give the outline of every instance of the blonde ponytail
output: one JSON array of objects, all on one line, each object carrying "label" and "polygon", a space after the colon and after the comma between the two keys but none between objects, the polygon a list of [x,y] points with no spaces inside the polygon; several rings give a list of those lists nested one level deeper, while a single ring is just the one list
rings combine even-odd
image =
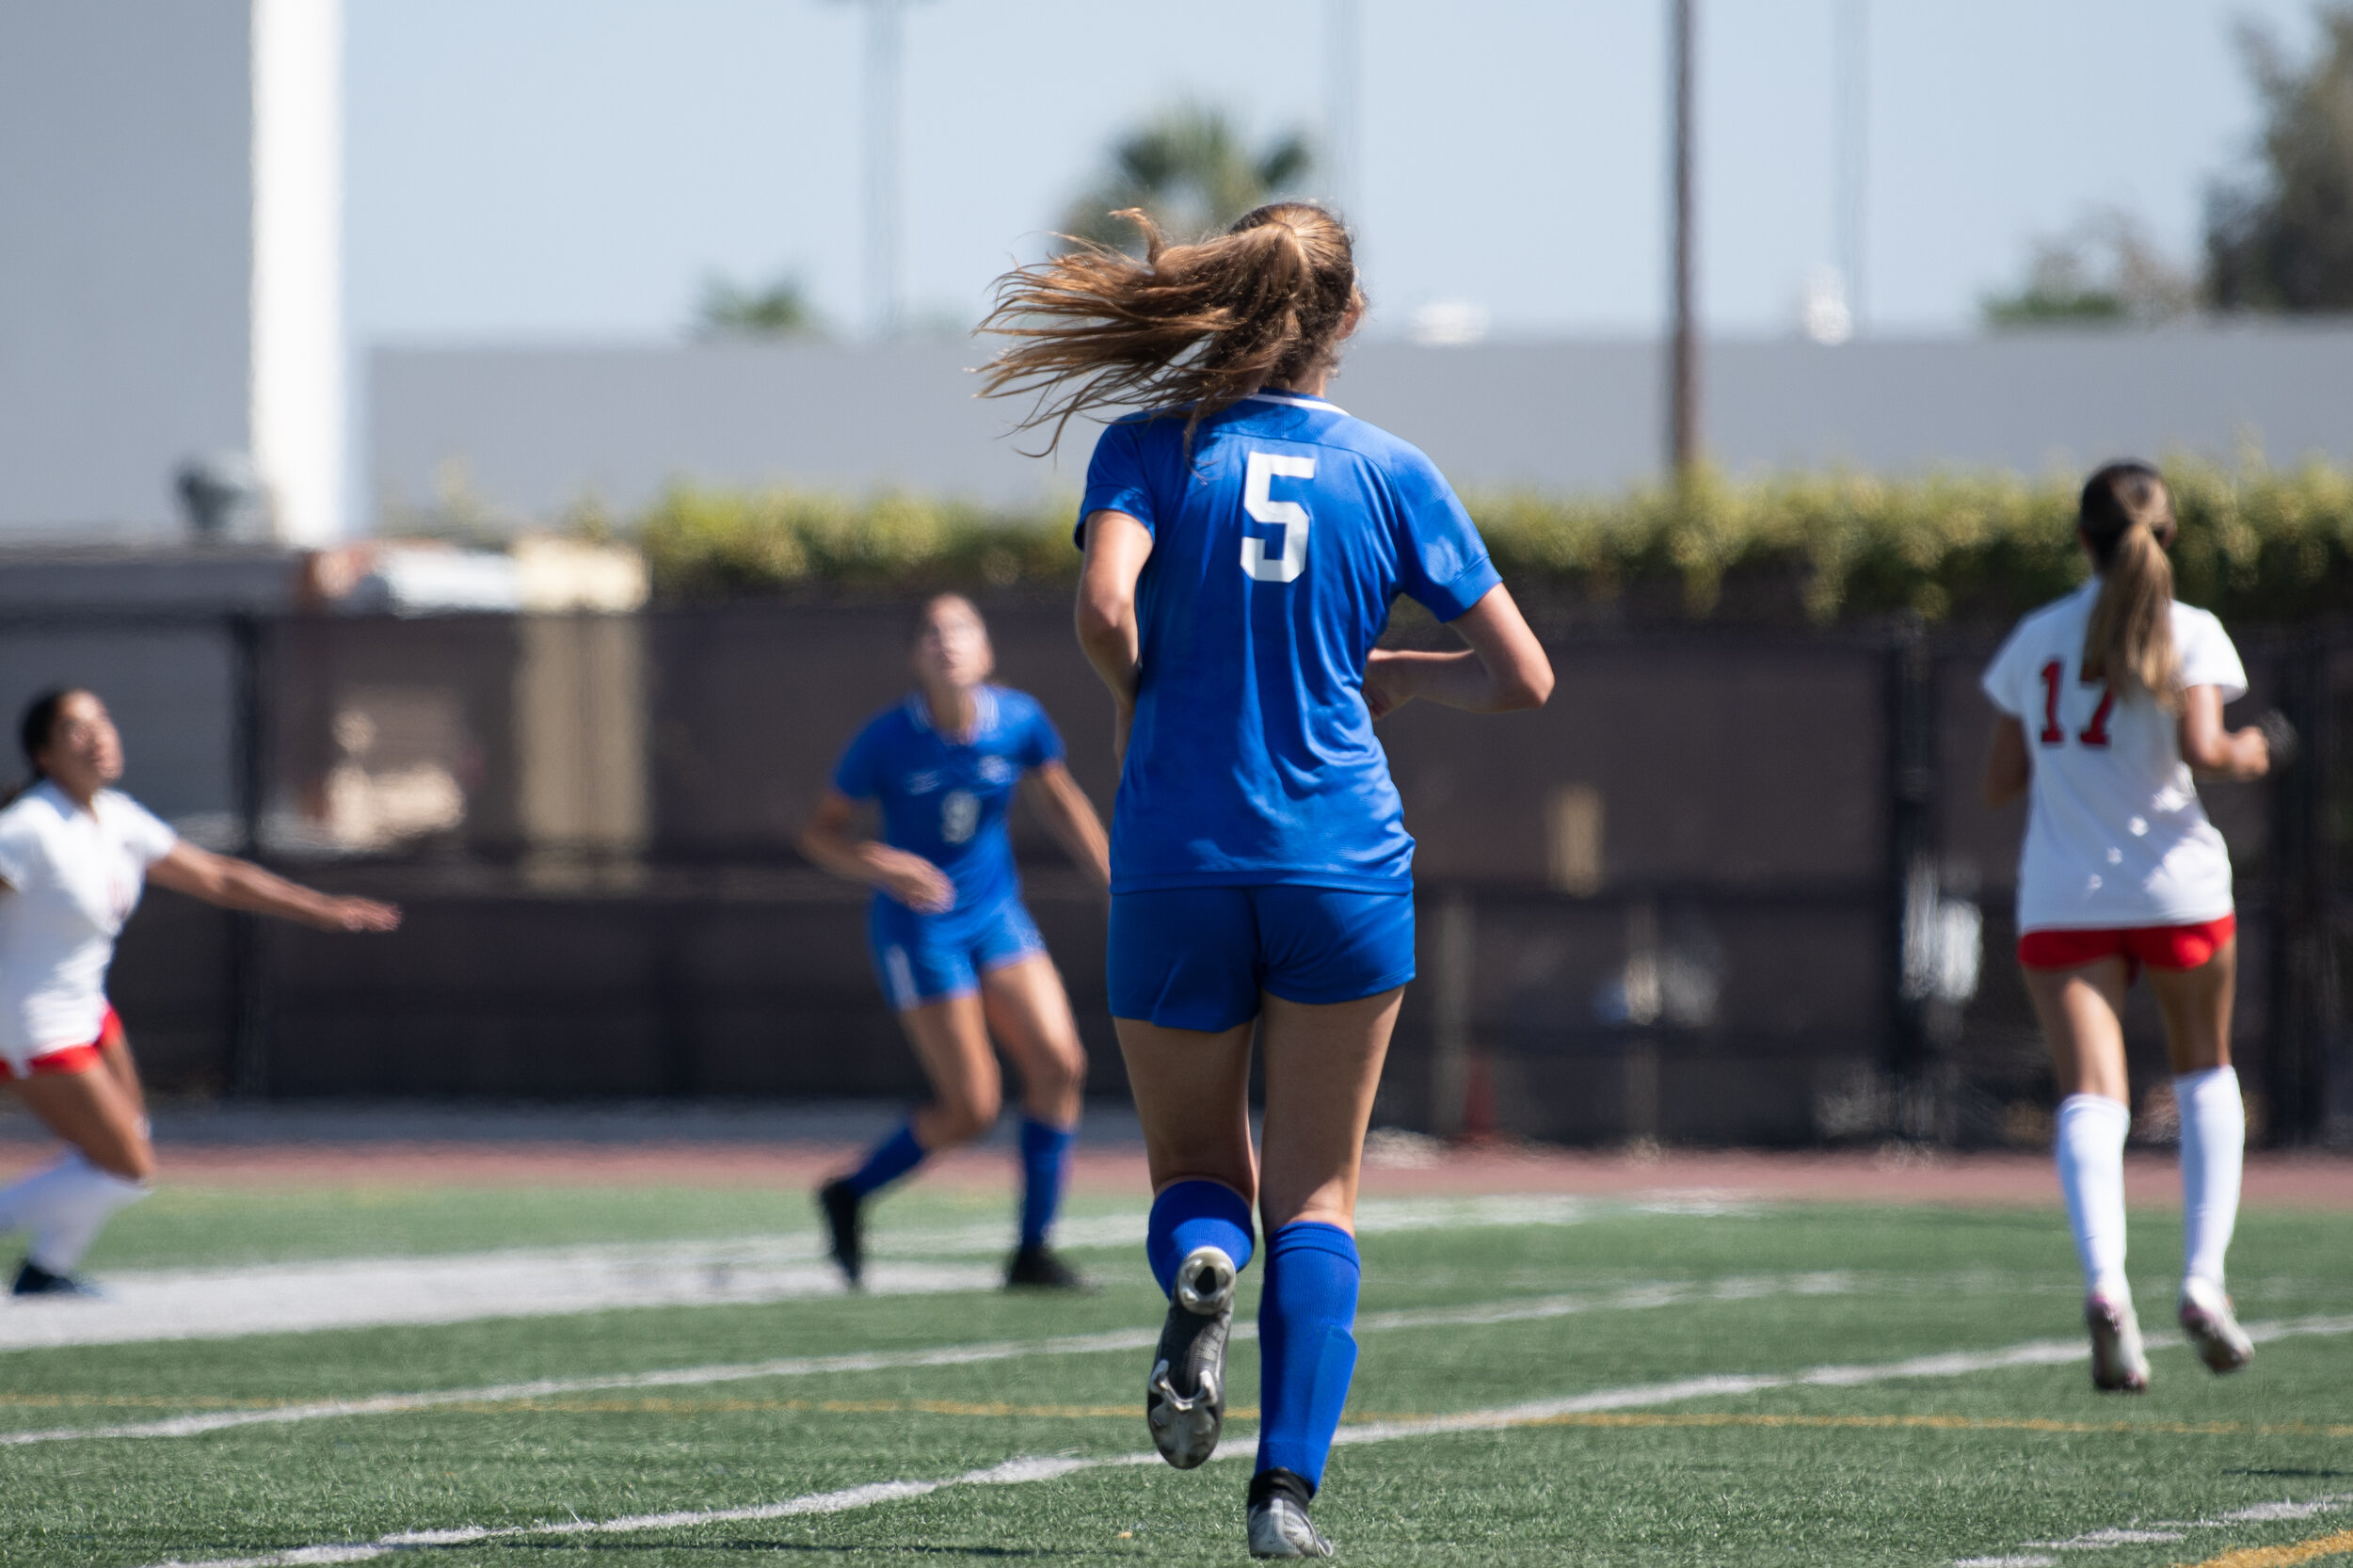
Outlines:
[{"label": "blonde ponytail", "polygon": [[2105,680],[2121,695],[2145,691],[2165,712],[2177,712],[2180,700],[2179,662],[2172,635],[2173,572],[2165,550],[2175,525],[2170,497],[2157,471],[2143,462],[2119,462],[2101,469],[2086,485],[2081,501],[2078,526],[2103,578],[2088,626],[2080,667],[2086,680]]},{"label": "blonde ponytail", "polygon": [[1310,202],[1278,202],[1249,212],[1224,233],[1188,244],[1170,244],[1146,214],[1131,209],[1114,215],[1135,223],[1146,245],[1142,261],[1108,247],[1088,245],[1043,264],[1015,269],[998,280],[996,304],[976,330],[1016,340],[984,371],[983,396],[1029,395],[1036,400],[1021,429],[1051,424],[1050,452],[1070,417],[1098,408],[1189,408],[1188,427],[1269,385],[1288,385],[1333,364],[1351,312],[1361,309],[1350,238],[1339,219]]}]

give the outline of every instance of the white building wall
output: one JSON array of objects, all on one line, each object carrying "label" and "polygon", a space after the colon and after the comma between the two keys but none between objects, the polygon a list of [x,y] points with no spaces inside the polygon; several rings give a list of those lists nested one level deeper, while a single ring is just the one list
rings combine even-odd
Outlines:
[{"label": "white building wall", "polygon": [[252,0],[252,369],[249,413],[253,456],[275,497],[279,535],[288,542],[317,545],[343,534],[345,352],[341,285],[342,180],[341,0]]},{"label": "white building wall", "polygon": [[[674,477],[734,486],[780,482],[854,492],[894,488],[1018,505],[1081,487],[1096,427],[1075,421],[1056,464],[1022,456],[1040,438],[1002,435],[1013,407],[973,398],[984,345],[952,343],[879,348],[736,344],[634,348],[380,349],[372,356],[371,464],[379,521],[390,523],[459,488],[493,512],[545,517],[591,495],[624,510],[641,505]],[[2184,451],[2228,461],[2252,446],[2284,466],[2313,456],[2353,463],[2353,324],[2333,323],[2156,331],[2059,331],[1823,347],[1798,340],[1714,343],[1707,352],[1704,429],[1710,456],[1731,472],[1840,465],[1890,473],[1952,467],[2074,472],[2124,453],[2164,459]],[[1422,446],[1460,488],[1591,492],[1651,481],[1660,473],[1664,400],[1661,350],[1647,342],[1560,342],[1438,348],[1372,342],[1350,349],[1331,394],[1341,406]]]},{"label": "white building wall", "polygon": [[180,527],[170,482],[177,464],[195,452],[246,448],[251,258],[248,0],[0,0],[0,536],[176,536]]},{"label": "white building wall", "polygon": [[281,534],[299,542],[334,536],[341,527],[344,431],[341,265],[341,0],[0,0],[0,539],[176,540],[184,529],[172,479],[184,459],[206,453],[252,453],[276,496]]}]

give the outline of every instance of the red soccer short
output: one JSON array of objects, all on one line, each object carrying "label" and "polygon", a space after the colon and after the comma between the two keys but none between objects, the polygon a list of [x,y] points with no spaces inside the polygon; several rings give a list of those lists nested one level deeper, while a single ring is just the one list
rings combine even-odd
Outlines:
[{"label": "red soccer short", "polygon": [[6,1058],[0,1058],[0,1081],[37,1076],[72,1074],[88,1071],[99,1064],[103,1050],[123,1044],[124,1034],[119,1016],[109,1004],[103,1016],[98,1038],[91,1043],[63,1047],[33,1056],[23,1069],[15,1068]]},{"label": "red soccer short", "polygon": [[2030,969],[2051,970],[2077,968],[2109,958],[2122,958],[2136,975],[2142,965],[2157,969],[2185,970],[2204,967],[2235,934],[2235,917],[2233,913],[2214,920],[2194,924],[2096,930],[2031,930],[2021,936],[2017,948],[2020,964]]}]

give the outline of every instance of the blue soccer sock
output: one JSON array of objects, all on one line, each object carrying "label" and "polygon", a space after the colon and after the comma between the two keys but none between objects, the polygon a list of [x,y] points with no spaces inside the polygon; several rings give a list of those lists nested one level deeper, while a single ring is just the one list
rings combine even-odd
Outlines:
[{"label": "blue soccer sock", "polygon": [[1319,1486],[1330,1448],[1341,1417],[1358,1352],[1353,1334],[1362,1267],[1353,1237],[1335,1224],[1297,1221],[1270,1236],[1260,1314],[1262,1427],[1256,1469],[1260,1472],[1280,1467],[1297,1474],[1312,1488]]},{"label": "blue soccer sock", "polygon": [[1173,1183],[1155,1196],[1149,1218],[1146,1247],[1149,1265],[1164,1294],[1173,1297],[1177,1271],[1186,1256],[1198,1247],[1210,1244],[1225,1252],[1239,1271],[1250,1261],[1255,1247],[1251,1204],[1230,1187],[1208,1179],[1188,1179]]},{"label": "blue soccer sock", "polygon": [[844,1184],[862,1200],[910,1172],[925,1159],[926,1153],[915,1137],[913,1124],[908,1122],[872,1148],[860,1167],[844,1179]]},{"label": "blue soccer sock", "polygon": [[1076,1128],[1059,1127],[1027,1116],[1021,1125],[1020,1148],[1024,1182],[1021,1208],[1020,1244],[1025,1250],[1043,1246],[1058,1210],[1068,1174]]}]

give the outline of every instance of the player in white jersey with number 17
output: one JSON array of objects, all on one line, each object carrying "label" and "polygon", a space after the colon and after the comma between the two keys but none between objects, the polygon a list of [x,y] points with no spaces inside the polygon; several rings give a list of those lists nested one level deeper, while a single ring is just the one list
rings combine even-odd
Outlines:
[{"label": "player in white jersey with number 17", "polygon": [[2056,1160],[2087,1286],[2094,1385],[2105,1390],[2142,1392],[2150,1375],[2126,1279],[2122,1155],[2131,1115],[2121,1016],[2126,989],[2144,966],[2164,1023],[2179,1113],[2185,1255],[2178,1318],[2203,1361],[2217,1374],[2245,1367],[2252,1352],[2224,1290],[2223,1263],[2238,1203],[2246,1121],[2229,1043],[2237,952],[2231,867],[2224,840],[2204,815],[2193,776],[2254,779],[2289,760],[2294,734],[2277,713],[2235,733],[2223,728],[2221,707],[2248,689],[2239,655],[2213,614],[2174,602],[2168,550],[2177,530],[2170,496],[2156,470],[2123,461],[2096,472],[2082,489],[2077,534],[2096,573],[2081,589],[2024,617],[1986,672],[1982,685],[1997,710],[1983,790],[1992,807],[2031,794],[2018,888],[2019,959],[2059,1079]]}]

